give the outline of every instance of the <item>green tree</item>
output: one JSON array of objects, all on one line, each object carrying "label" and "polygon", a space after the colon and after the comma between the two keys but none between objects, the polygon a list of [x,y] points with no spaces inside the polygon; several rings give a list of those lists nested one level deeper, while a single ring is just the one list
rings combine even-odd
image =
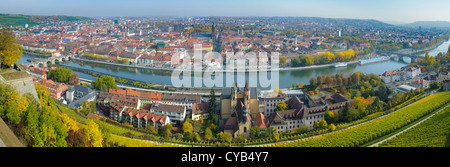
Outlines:
[{"label": "green tree", "polygon": [[287,58],[285,57],[280,57],[279,60],[280,65],[285,66],[287,62]]},{"label": "green tree", "polygon": [[10,67],[21,59],[22,54],[22,48],[20,44],[16,39],[14,34],[9,30],[5,28],[4,28],[0,30],[0,66],[5,65],[6,67]]},{"label": "green tree", "polygon": [[211,87],[209,98],[210,96],[209,104],[210,110],[209,110],[211,121],[211,123],[218,124],[218,117],[215,110],[216,106],[216,99],[215,90],[212,88]]},{"label": "green tree", "polygon": [[378,89],[378,97],[383,101],[387,102],[388,100],[389,91],[387,87],[384,83],[381,83]]},{"label": "green tree", "polygon": [[335,117],[334,112],[329,111],[327,110],[324,115],[324,119],[327,121],[325,122],[334,123],[334,119]]},{"label": "green tree", "polygon": [[321,120],[319,123],[319,127],[322,128],[327,128],[328,126],[327,122],[325,120]]},{"label": "green tree", "polygon": [[311,77],[309,82],[310,82],[309,86],[311,87],[308,89],[313,90],[317,88],[317,82],[315,78],[313,77]]},{"label": "green tree", "polygon": [[167,139],[171,137],[172,136],[171,132],[172,128],[172,125],[171,124],[167,124],[163,126],[159,129],[159,133],[163,138]]},{"label": "green tree", "polygon": [[350,122],[357,119],[359,116],[359,112],[355,109],[350,107],[348,103],[347,103],[343,106],[345,107],[341,110],[342,114],[341,113],[342,117],[342,121],[346,122]]},{"label": "green tree", "polygon": [[260,135],[261,131],[259,127],[257,126],[252,126],[250,130],[250,137],[253,138],[258,138]]},{"label": "green tree", "polygon": [[61,67],[57,67],[59,68],[49,70],[47,75],[49,79],[59,82],[67,82],[71,78],[73,74],[72,75],[72,70],[69,68]]},{"label": "green tree", "polygon": [[91,84],[93,85],[94,89],[105,91],[109,91],[109,89],[116,89],[118,88],[115,82],[115,78],[110,76],[104,75],[103,74],[100,78],[96,78]]},{"label": "green tree", "polygon": [[313,124],[313,128],[315,129],[320,128],[320,126],[319,121],[314,121]]}]

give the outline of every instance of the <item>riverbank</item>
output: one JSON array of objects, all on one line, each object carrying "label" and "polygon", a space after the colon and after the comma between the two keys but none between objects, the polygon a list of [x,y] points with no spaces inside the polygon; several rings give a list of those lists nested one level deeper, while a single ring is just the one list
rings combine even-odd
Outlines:
[{"label": "riverbank", "polygon": [[[269,69],[271,68],[265,69],[235,69],[231,70],[227,69],[223,70],[215,69],[217,70],[211,69],[213,70],[205,69],[200,70],[190,69],[178,69],[181,70],[190,70],[193,72],[202,72],[206,71],[223,72],[256,72],[277,71],[283,71],[298,70],[309,69],[318,68],[331,67],[334,65],[332,64],[325,64],[323,65],[315,65],[300,67],[286,67],[274,69]],[[176,68],[172,68],[152,67],[145,66],[133,65],[123,64],[106,62],[94,60],[90,60],[81,58],[71,58],[74,60],[84,61],[88,62],[104,64],[108,65],[112,65],[126,67],[134,68],[149,69],[155,70],[172,71],[177,70]],[[344,62],[342,63],[353,64],[358,63],[358,59],[357,61]]]},{"label": "riverbank", "polygon": [[[123,85],[116,85],[120,88],[125,89],[129,89],[138,91],[155,92],[162,93],[166,93],[185,94],[194,95],[209,96],[210,94],[210,88],[206,89],[206,87],[203,92],[191,91],[181,91],[183,92],[176,91],[158,90],[154,89],[150,89],[134,87]],[[222,92],[221,89],[217,88],[215,88],[215,94],[217,97],[221,96]],[[92,81],[92,80],[81,78],[80,77],[80,82],[85,83],[91,83]]]},{"label": "riverbank", "polygon": [[[442,45],[444,43],[450,40],[450,38],[446,38],[448,39],[443,39],[430,46],[422,48],[416,49],[412,48],[397,50],[398,51],[393,51],[394,53],[405,54],[422,54],[426,52],[427,51],[435,49]],[[432,56],[434,56],[433,54]]]},{"label": "riverbank", "polygon": [[[118,86],[119,87],[133,89],[135,90],[161,92],[180,92],[188,94],[207,95],[209,95],[211,88],[197,87],[177,87],[170,85],[160,84],[142,81],[130,78],[113,75],[92,70],[89,70],[75,67],[61,66],[64,67],[69,68],[80,73],[86,74],[97,78],[97,77],[101,77],[103,75],[107,75],[112,77],[115,78],[115,81]],[[80,77],[80,81],[83,81],[91,84],[92,80],[85,78]],[[222,92],[221,88],[214,88],[216,92]],[[62,65],[58,65],[56,66],[60,66]]]}]

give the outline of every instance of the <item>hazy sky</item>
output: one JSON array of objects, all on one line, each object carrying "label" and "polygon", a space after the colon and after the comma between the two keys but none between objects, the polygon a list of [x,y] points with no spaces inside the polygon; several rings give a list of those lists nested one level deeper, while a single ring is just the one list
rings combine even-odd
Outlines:
[{"label": "hazy sky", "polygon": [[0,13],[35,15],[59,15],[82,16],[301,16],[340,18],[375,19],[383,21],[407,22],[422,21],[450,21],[450,0],[220,0],[152,0],[63,0],[0,0]]}]

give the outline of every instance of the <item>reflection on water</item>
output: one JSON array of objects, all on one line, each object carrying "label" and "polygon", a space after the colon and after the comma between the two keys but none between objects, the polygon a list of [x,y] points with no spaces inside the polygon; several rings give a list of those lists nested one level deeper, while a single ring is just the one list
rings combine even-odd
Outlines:
[{"label": "reflection on water", "polygon": [[[356,64],[350,64],[346,67],[335,68],[329,67],[306,69],[299,70],[279,71],[279,79],[278,83],[280,88],[291,87],[293,82],[308,84],[311,77],[316,77],[319,75],[333,75],[342,73],[346,76],[348,76],[352,73],[359,71],[367,74],[374,73],[380,75],[386,71],[398,69],[408,64],[412,60],[406,56],[401,61],[397,56],[388,61],[374,63],[362,65]],[[96,63],[79,61],[72,61],[63,65],[70,67],[74,67],[96,71],[114,76],[117,76],[123,78],[127,78],[147,82],[168,85],[172,85],[171,77],[172,71],[166,71],[125,67],[108,65]],[[227,86],[227,78],[234,78],[234,81],[239,81],[238,78],[245,78],[246,81],[259,81],[259,73],[237,73],[231,74],[227,73],[223,73],[223,75],[216,75],[215,77],[223,76],[223,86]],[[433,56],[440,52],[447,51],[450,41],[448,40],[428,53]],[[23,55],[19,63],[27,63],[26,59],[33,58],[33,56]],[[78,72],[82,78],[94,80],[92,76]],[[192,75],[192,80],[191,84],[194,85],[194,80],[198,79],[202,80],[201,76],[196,76]],[[261,83],[258,83],[258,87],[262,89],[268,89],[261,86]],[[270,79],[271,73],[267,72],[267,78]],[[238,85],[244,85],[245,81],[241,81]],[[202,86],[206,86],[204,82]]]},{"label": "reflection on water", "polygon": [[[356,64],[350,64],[346,67],[337,68],[329,67],[306,69],[299,70],[279,71],[279,87],[282,88],[291,87],[293,82],[300,83],[309,84],[309,81],[312,76],[325,75],[333,75],[342,73],[346,76],[348,76],[352,73],[359,71],[369,74],[369,73],[382,74],[384,71],[398,69],[411,61],[407,58],[403,58],[406,62],[399,61],[397,57],[388,61],[369,64],[362,65]],[[65,64],[65,66],[74,67],[96,71],[124,78],[128,78],[146,82],[169,85],[172,85],[171,77],[172,71],[165,71],[149,69],[144,69],[127,67],[115,66],[89,62],[76,61]],[[223,76],[223,86],[227,86],[227,78],[234,78],[235,81],[240,81],[238,78],[246,78],[244,80],[259,81],[259,73],[238,73],[230,74],[225,72],[221,75],[216,75],[215,77]],[[199,79],[203,81],[201,76],[196,76],[192,75],[191,85],[194,85],[194,80]],[[238,85],[244,85],[245,81],[241,81]],[[266,78],[270,79],[271,73],[267,72],[268,77]],[[265,89],[264,87],[261,87],[261,83],[258,83],[258,87]],[[87,74],[80,75],[84,79]],[[94,77],[86,77],[87,80]],[[204,82],[202,86],[206,86]]]}]

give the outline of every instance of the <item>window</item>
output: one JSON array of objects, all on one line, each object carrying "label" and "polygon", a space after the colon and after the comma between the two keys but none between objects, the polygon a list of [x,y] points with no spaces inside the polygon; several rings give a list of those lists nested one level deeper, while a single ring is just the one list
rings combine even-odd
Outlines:
[{"label": "window", "polygon": [[247,127],[244,127],[244,133],[246,133],[247,129]]}]

